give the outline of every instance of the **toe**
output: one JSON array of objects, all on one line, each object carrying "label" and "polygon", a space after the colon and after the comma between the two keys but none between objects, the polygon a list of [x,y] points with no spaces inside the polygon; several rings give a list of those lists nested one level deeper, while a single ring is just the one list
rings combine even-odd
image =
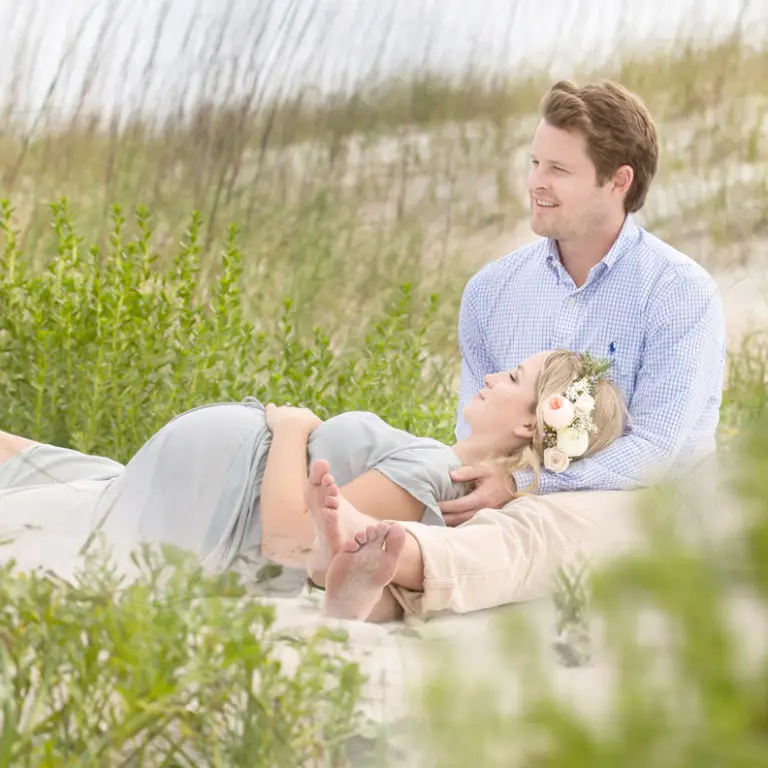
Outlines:
[{"label": "toe", "polygon": [[312,484],[320,484],[324,476],[328,474],[330,467],[328,461],[323,459],[317,459],[310,467],[309,479]]},{"label": "toe", "polygon": [[387,552],[397,556],[403,550],[406,540],[406,532],[400,525],[390,525],[386,533],[385,542]]},{"label": "toe", "polygon": [[355,553],[359,551],[361,544],[353,538],[347,540],[343,543],[341,547],[341,551],[349,553]]},{"label": "toe", "polygon": [[372,543],[376,542],[379,538],[378,531],[378,526],[372,525],[366,527],[366,534],[368,542]]}]

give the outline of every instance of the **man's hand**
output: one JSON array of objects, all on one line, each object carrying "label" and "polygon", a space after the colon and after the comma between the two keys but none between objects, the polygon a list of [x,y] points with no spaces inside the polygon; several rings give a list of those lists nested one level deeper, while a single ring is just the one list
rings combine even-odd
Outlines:
[{"label": "man's hand", "polygon": [[441,502],[440,507],[447,526],[457,526],[469,520],[480,510],[486,508],[499,509],[515,497],[511,492],[515,487],[514,479],[510,478],[505,481],[499,474],[488,467],[479,467],[465,466],[451,472],[450,475],[454,482],[475,482],[475,489],[470,493],[458,499]]}]

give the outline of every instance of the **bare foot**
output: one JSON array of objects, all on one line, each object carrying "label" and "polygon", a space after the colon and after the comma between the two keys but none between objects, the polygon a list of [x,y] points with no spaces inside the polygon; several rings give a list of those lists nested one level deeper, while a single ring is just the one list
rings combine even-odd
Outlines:
[{"label": "bare foot", "polygon": [[325,460],[317,460],[311,466],[304,492],[305,505],[315,531],[316,541],[308,557],[307,569],[314,582],[321,584],[324,579],[323,576],[335,555],[341,550],[345,532],[342,528],[338,511],[339,501],[339,490],[330,471],[329,463]]},{"label": "bare foot", "polygon": [[393,579],[399,558],[405,544],[405,530],[397,523],[380,523],[375,526],[369,526],[344,543],[341,549],[332,560],[327,570],[325,581],[326,585],[324,612],[328,617],[359,620],[365,620],[382,597],[383,590]]}]

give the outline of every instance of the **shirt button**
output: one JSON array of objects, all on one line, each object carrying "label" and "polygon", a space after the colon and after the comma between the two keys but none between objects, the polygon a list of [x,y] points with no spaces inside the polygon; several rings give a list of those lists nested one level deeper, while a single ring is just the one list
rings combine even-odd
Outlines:
[{"label": "shirt button", "polygon": [[568,304],[571,306],[573,306],[575,303],[575,298],[571,298],[568,300]]}]

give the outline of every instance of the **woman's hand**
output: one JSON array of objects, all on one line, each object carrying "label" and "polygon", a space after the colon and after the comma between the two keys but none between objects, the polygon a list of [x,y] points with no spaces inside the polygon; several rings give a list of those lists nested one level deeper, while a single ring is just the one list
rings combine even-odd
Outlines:
[{"label": "woman's hand", "polygon": [[301,429],[309,436],[323,421],[308,408],[289,406],[277,406],[273,404],[266,404],[266,423],[270,430],[274,432],[279,429],[283,429],[287,426],[296,429]]}]

